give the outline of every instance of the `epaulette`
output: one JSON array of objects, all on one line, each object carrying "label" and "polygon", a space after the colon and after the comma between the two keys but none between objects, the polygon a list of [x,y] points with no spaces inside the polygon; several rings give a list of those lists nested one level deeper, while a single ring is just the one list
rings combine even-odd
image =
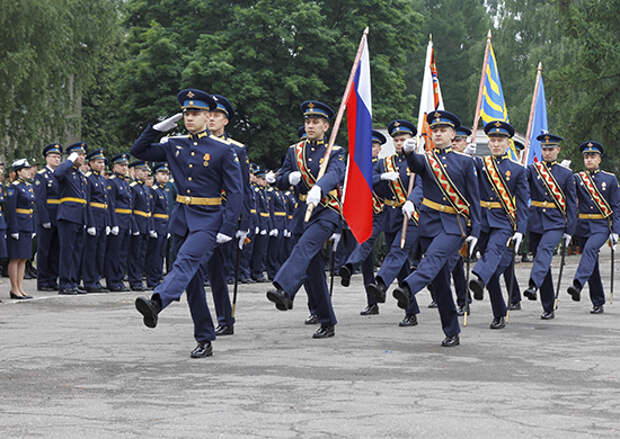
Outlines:
[{"label": "epaulette", "polygon": [[13,183],[11,184],[16,186],[20,184],[20,181],[19,180],[15,180],[12,182]]},{"label": "epaulette", "polygon": [[271,188],[270,186],[267,190],[267,191],[272,192],[273,190],[272,186]]},{"label": "epaulette", "polygon": [[299,141],[301,142],[297,142],[289,146],[289,150],[291,148],[296,148],[300,143],[304,143],[304,141]]},{"label": "epaulette", "polygon": [[181,135],[177,136],[169,136],[168,139],[178,139],[189,138],[189,135]]},{"label": "epaulette", "polygon": [[332,151],[336,151],[342,149],[342,147],[337,145],[333,145],[332,147]]},{"label": "epaulette", "polygon": [[171,177],[169,180],[170,183],[174,183],[174,178]]},{"label": "epaulette", "polygon": [[92,173],[93,172],[89,171],[84,174],[87,178],[88,177],[92,175]]},{"label": "epaulette", "polygon": [[522,167],[526,167],[523,164],[516,160],[513,160],[515,159],[509,157],[509,160],[516,164],[517,164]]},{"label": "epaulette", "polygon": [[37,174],[40,174],[41,175],[46,173],[47,171],[47,169],[45,168],[43,169],[42,169],[38,171],[37,170]]},{"label": "epaulette", "polygon": [[467,156],[469,158],[473,158],[470,155],[463,152],[459,152],[459,151],[452,150],[451,152],[456,153],[454,154],[458,154],[462,156]]},{"label": "epaulette", "polygon": [[130,183],[130,187],[132,187],[138,184],[136,181],[134,181]]},{"label": "epaulette", "polygon": [[116,175],[112,175],[108,178],[111,179],[115,179],[116,177]]},{"label": "epaulette", "polygon": [[214,136],[213,134],[210,134],[208,137],[211,139],[224,144],[229,145],[230,145],[231,141],[230,143],[229,139],[225,139],[221,137]]},{"label": "epaulette", "polygon": [[616,177],[616,175],[614,173],[602,170],[600,172],[608,175],[612,175],[612,176]]},{"label": "epaulette", "polygon": [[235,140],[231,138],[229,138],[229,140],[231,143],[240,147],[244,147],[246,146],[242,143]]}]

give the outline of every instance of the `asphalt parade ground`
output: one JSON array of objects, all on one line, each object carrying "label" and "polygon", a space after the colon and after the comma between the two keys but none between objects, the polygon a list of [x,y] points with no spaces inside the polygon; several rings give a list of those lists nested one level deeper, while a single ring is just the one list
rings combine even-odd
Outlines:
[{"label": "asphalt parade ground", "polygon": [[[483,302],[474,302],[468,326],[462,330],[460,347],[442,348],[438,311],[425,307],[431,300],[426,289],[417,295],[422,310],[417,327],[401,328],[397,325],[404,315],[390,293],[378,316],[360,317],[365,301],[360,275],[354,275],[350,288],[342,288],[337,277],[333,300],[338,320],[335,338],[312,340],[313,327],[302,324],[307,314],[305,292],[299,291],[292,311],[280,312],[265,297],[268,283],[240,285],[235,335],[216,339],[213,358],[190,359],[189,354],[195,345],[191,321],[185,300],[171,305],[161,314],[157,329],[146,329],[133,304],[140,292],[59,296],[35,291],[35,281],[25,281],[26,288],[36,299],[17,303],[8,299],[8,279],[2,279],[0,313],[0,437],[85,438],[113,437],[294,438],[421,438],[620,438],[620,292],[616,304],[605,304],[605,314],[591,315],[587,287],[580,302],[573,302],[566,292],[579,258],[571,255],[567,260],[556,320],[542,321],[540,303],[524,300],[522,311],[513,311],[506,329],[490,331],[491,312],[487,293]],[[608,294],[610,277],[609,249],[602,250],[601,269]],[[525,285],[531,264],[519,263],[516,269],[521,286]],[[557,276],[560,257],[555,257],[553,274]]]}]

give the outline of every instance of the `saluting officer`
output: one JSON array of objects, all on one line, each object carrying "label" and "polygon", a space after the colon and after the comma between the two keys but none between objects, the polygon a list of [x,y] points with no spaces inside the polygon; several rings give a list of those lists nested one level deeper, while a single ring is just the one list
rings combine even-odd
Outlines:
[{"label": "saluting officer", "polygon": [[53,173],[61,161],[63,147],[58,142],[46,146],[42,151],[47,165],[36,173],[34,181],[34,190],[36,199],[37,213],[37,289],[41,291],[58,291],[58,268],[59,246],[57,223],[57,213],[59,202],[59,190],[58,183]]},{"label": "saluting officer", "polygon": [[123,282],[126,268],[130,233],[133,224],[132,211],[133,206],[131,190],[126,178],[128,171],[129,155],[125,152],[112,157],[111,162],[113,174],[109,176],[107,187],[109,205],[108,209],[110,220],[111,231],[108,237],[105,258],[105,266],[106,288],[113,292],[119,292],[130,291]]},{"label": "saluting officer", "polygon": [[[216,105],[214,99],[204,91],[193,89],[184,89],[176,95],[184,111],[153,126],[149,125],[133,145],[131,152],[140,159],[155,161],[167,161],[174,177],[179,193],[169,229],[176,240],[182,242],[172,269],[155,289],[150,299],[143,297],[136,298],[136,308],[143,316],[143,323],[152,329],[157,325],[158,314],[174,300],[178,300],[185,290],[194,323],[194,336],[198,344],[191,354],[194,359],[212,355],[211,341],[216,337],[212,319],[205,299],[204,280],[200,267],[202,262],[210,259],[216,246],[231,241],[235,235],[243,199],[241,171],[238,158],[228,143],[221,142],[207,130],[208,112],[214,110]],[[189,136],[171,137],[161,143],[157,142],[163,133],[172,130],[180,118],[184,118],[185,126],[189,132]],[[222,190],[226,191],[226,204],[222,207]]]},{"label": "saluting officer", "polygon": [[86,233],[82,263],[82,278],[87,292],[108,292],[101,284],[104,271],[106,244],[107,237],[110,232],[110,222],[108,210],[109,204],[106,178],[102,175],[105,165],[104,148],[99,148],[89,153],[86,157],[91,169],[86,175],[88,186],[88,198]]},{"label": "saluting officer", "polygon": [[87,293],[84,289],[79,288],[80,270],[84,239],[84,227],[87,220],[86,213],[88,194],[87,180],[79,168],[84,164],[86,155],[86,143],[78,142],[68,146],[65,152],[68,156],[67,160],[56,168],[54,174],[59,184],[60,202],[57,215],[60,246],[59,259],[59,294],[71,295]]},{"label": "saluting officer", "polygon": [[600,170],[600,165],[604,151],[603,145],[597,141],[591,140],[582,143],[579,148],[583,155],[586,170],[575,174],[578,202],[578,216],[576,230],[574,238],[575,243],[582,248],[582,255],[572,284],[567,291],[575,301],[580,301],[580,293],[587,281],[593,306],[591,313],[599,314],[604,312],[605,297],[599,269],[599,251],[605,242],[609,238],[611,245],[615,248],[620,230],[620,191],[617,178],[614,174]]},{"label": "saluting officer", "polygon": [[554,289],[551,270],[551,266],[554,250],[563,237],[567,248],[576,226],[576,186],[573,174],[570,170],[560,165],[557,160],[560,149],[561,137],[550,134],[541,134],[537,138],[541,145],[543,161],[530,164],[527,169],[531,198],[528,226],[530,247],[534,255],[534,259],[527,289],[523,294],[531,300],[536,300],[536,291],[540,288],[543,312],[540,318],[546,320],[554,318]]},{"label": "saluting officer", "polygon": [[395,288],[393,295],[398,301],[401,308],[407,307],[412,296],[429,284],[435,293],[445,338],[442,342],[442,346],[451,347],[460,344],[459,335],[460,330],[455,305],[449,286],[449,263],[462,246],[464,239],[474,248],[480,229],[480,213],[478,185],[476,180],[471,177],[476,174],[472,157],[452,151],[451,144],[461,120],[448,111],[436,111],[427,114],[427,121],[432,131],[432,138],[435,148],[424,154],[412,154],[416,141],[412,139],[407,140],[403,147],[410,170],[422,179],[423,198],[419,211],[420,219],[418,228],[419,238],[419,248],[424,255],[416,270],[404,280],[403,287]]},{"label": "saluting officer", "polygon": [[130,185],[132,197],[132,227],[131,236],[129,242],[128,265],[128,279],[131,291],[144,291],[144,286],[142,282],[148,237],[157,239],[157,234],[153,228],[150,207],[150,191],[145,185],[146,178],[150,172],[150,170],[144,161],[134,161],[128,166],[133,169],[135,180]]},{"label": "saluting officer", "polygon": [[146,263],[146,277],[148,289],[153,289],[162,282],[164,257],[165,256],[169,217],[168,204],[168,196],[165,188],[169,180],[169,169],[166,162],[154,165],[153,170],[155,177],[155,181],[151,189],[150,197],[151,201],[152,222],[156,237],[150,237],[148,241]]},{"label": "saluting officer", "polygon": [[[313,335],[313,338],[334,337],[336,321],[329,294],[324,268],[325,263],[321,251],[324,244],[340,228],[341,208],[338,191],[344,179],[345,166],[344,161],[344,150],[337,145],[332,148],[325,174],[317,180],[319,169],[327,149],[325,137],[333,111],[328,105],[318,101],[306,101],[300,106],[305,119],[306,140],[290,146],[277,177],[277,186],[285,190],[291,185],[296,187],[301,201],[316,206],[309,221],[305,224],[302,218],[299,224],[303,231],[291,254],[275,276],[273,284],[276,288],[267,292],[267,298],[274,303],[277,309],[284,311],[292,309],[294,297],[303,283],[307,293],[312,296],[321,325]],[[306,209],[300,208],[295,215],[305,215]]]},{"label": "saluting officer", "polygon": [[35,194],[31,184],[27,180],[32,177],[32,167],[27,159],[20,159],[13,162],[12,169],[16,174],[16,179],[7,187],[6,208],[7,231],[9,235],[7,242],[7,247],[9,260],[8,269],[11,286],[10,299],[32,299],[23,289],[23,281],[26,262],[32,255],[32,235],[35,230],[34,217]]}]

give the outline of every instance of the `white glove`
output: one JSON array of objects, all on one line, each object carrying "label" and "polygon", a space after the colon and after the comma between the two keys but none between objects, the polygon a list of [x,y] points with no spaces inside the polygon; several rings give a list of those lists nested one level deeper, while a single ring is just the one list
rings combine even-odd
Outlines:
[{"label": "white glove", "polygon": [[341,238],[341,233],[334,233],[330,236],[330,240],[334,241],[333,242],[332,247],[332,251],[334,251],[335,252],[338,246],[339,242]]},{"label": "white glove", "polygon": [[263,236],[267,234],[267,230],[265,229],[260,231],[260,235],[264,235]]},{"label": "white glove", "polygon": [[228,242],[232,240],[232,237],[229,236],[221,233],[217,233],[216,238],[216,243],[219,244],[223,244]]},{"label": "white glove", "polygon": [[385,172],[380,175],[380,179],[383,180],[396,181],[399,177],[399,173],[397,172]]},{"label": "white glove", "polygon": [[13,239],[18,240],[19,238],[19,233],[13,233],[10,235]]},{"label": "white glove", "polygon": [[473,155],[475,154],[477,149],[476,144],[468,144],[464,151],[464,153],[469,155]]},{"label": "white glove", "polygon": [[247,237],[249,233],[249,230],[240,230],[236,232],[235,237],[236,238],[238,239],[238,243],[239,249],[243,249],[244,244]]},{"label": "white glove", "polygon": [[166,239],[170,239],[171,235],[170,233],[167,233]]},{"label": "white glove", "polygon": [[611,233],[609,239],[613,250],[615,251],[616,247],[616,243],[617,244],[619,239],[619,235],[616,233]]},{"label": "white glove", "polygon": [[31,237],[33,240],[36,236],[36,233],[32,233]]},{"label": "white glove", "polygon": [[46,222],[48,223],[44,223],[43,222],[42,227],[46,229],[50,229],[51,227],[51,222]]},{"label": "white glove", "polygon": [[149,236],[152,238],[156,239],[158,236],[157,232],[153,230],[149,231]]},{"label": "white glove", "polygon": [[320,203],[321,197],[321,188],[316,184],[308,191],[307,196],[307,203],[316,206]]},{"label": "white glove", "polygon": [[184,117],[182,113],[178,113],[154,125],[152,128],[160,132],[167,132],[176,127],[177,121]]},{"label": "white glove", "polygon": [[408,219],[411,219],[411,217],[414,211],[415,211],[415,207],[412,201],[408,200],[403,204],[402,208],[402,212],[406,215]]},{"label": "white glove", "polygon": [[513,250],[515,254],[518,253],[519,248],[523,237],[523,234],[519,232],[515,232],[513,236],[510,239],[507,244],[508,246],[512,241],[513,245]]},{"label": "white glove", "polygon": [[96,234],[96,228],[94,227],[88,227],[87,229],[87,233],[92,236],[95,236]]},{"label": "white glove", "polygon": [[564,233],[563,236],[563,238],[565,242],[565,247],[568,247],[571,240],[572,236],[566,233]]},{"label": "white glove", "polygon": [[273,229],[269,232],[269,236],[272,237],[277,237],[278,235],[278,231],[277,229]]},{"label": "white glove", "polygon": [[[266,181],[270,184],[271,184],[275,183],[276,179],[275,174],[273,171],[269,171],[266,175]],[[289,176],[289,181],[290,179],[290,174]]]},{"label": "white glove", "polygon": [[475,249],[478,240],[479,239],[475,237],[470,235],[465,240],[466,243],[468,243],[469,249],[469,257],[471,257]]},{"label": "white glove", "polygon": [[111,230],[110,226],[106,226],[105,229],[105,233],[107,237],[110,234]]},{"label": "white glove", "polygon": [[140,232],[138,231],[132,232],[132,235],[135,236],[139,236],[140,234]]},{"label": "white glove", "polygon": [[563,160],[560,162],[560,166],[564,167],[568,169],[572,169],[570,168],[571,162],[571,160],[569,160],[565,159],[567,160]]},{"label": "white glove", "polygon": [[118,236],[119,231],[119,227],[117,226],[113,226],[111,229],[111,233],[116,236],[117,234]]},{"label": "white glove", "polygon": [[260,232],[260,228],[257,226],[255,229],[255,234],[259,234]]},{"label": "white glove", "polygon": [[73,152],[68,156],[68,160],[72,162],[75,162],[78,157],[78,153],[77,152]]},{"label": "white glove", "polygon": [[290,185],[295,186],[300,182],[301,178],[301,172],[297,171],[292,171],[294,172],[289,173],[289,178],[288,178]]},{"label": "white glove", "polygon": [[406,140],[403,145],[403,151],[406,153],[410,153],[414,151],[417,145],[416,141],[414,138],[410,138]]}]

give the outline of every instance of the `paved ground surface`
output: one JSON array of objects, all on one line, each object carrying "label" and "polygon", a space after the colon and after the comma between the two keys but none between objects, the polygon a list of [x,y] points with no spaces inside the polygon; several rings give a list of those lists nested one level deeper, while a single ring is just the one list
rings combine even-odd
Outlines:
[{"label": "paved ground surface", "polygon": [[[241,286],[235,336],[217,339],[213,358],[193,360],[188,355],[194,344],[186,301],[172,305],[162,314],[156,330],[145,329],[132,304],[138,293],[106,294],[64,297],[35,293],[36,299],[23,304],[8,300],[8,279],[3,279],[0,317],[0,437],[70,438],[75,437],[253,437],[276,438],[369,437],[441,437],[615,438],[620,437],[620,303],[606,306],[604,315],[589,315],[590,301],[572,302],[564,290],[576,267],[577,257],[569,257],[559,310],[555,321],[540,321],[540,304],[526,301],[522,311],[512,313],[509,326],[500,332],[487,329],[491,318],[489,300],[473,303],[470,324],[462,331],[461,346],[450,350],[439,346],[442,337],[437,310],[423,308],[418,327],[397,328],[402,315],[391,295],[378,316],[362,317],[358,314],[364,304],[360,275],[354,277],[350,288],[336,287],[334,301],[339,321],[334,339],[311,340],[314,328],[302,325],[307,313],[304,292],[298,294],[293,311],[279,312],[264,298],[268,283]],[[530,264],[518,264],[518,277],[524,285]],[[604,254],[601,266],[608,286],[609,258]],[[421,305],[430,302],[425,290],[418,295]],[[30,291],[34,290],[34,281],[27,281]]]}]

